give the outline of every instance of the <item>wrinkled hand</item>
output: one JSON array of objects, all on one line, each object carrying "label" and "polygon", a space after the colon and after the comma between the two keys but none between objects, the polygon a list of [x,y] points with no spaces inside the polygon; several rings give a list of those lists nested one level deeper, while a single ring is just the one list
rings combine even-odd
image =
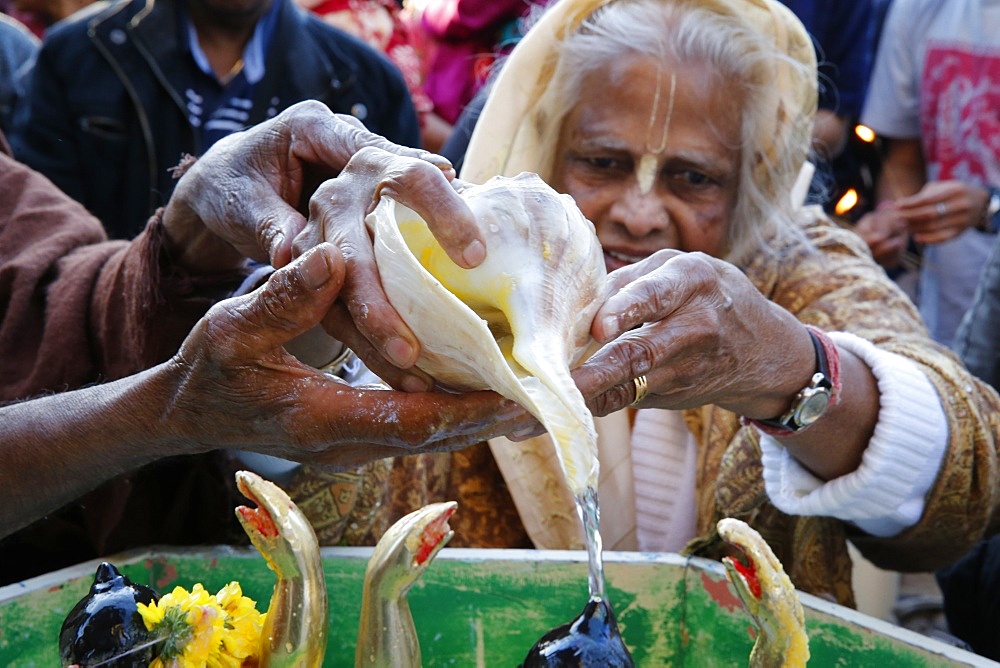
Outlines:
[{"label": "wrinkled hand", "polygon": [[[194,163],[179,181],[163,216],[169,250],[176,261],[195,271],[216,271],[232,267],[245,256],[280,267],[291,261],[293,241],[306,225],[306,203],[318,183],[339,173],[355,153],[365,147],[377,146],[391,153],[428,161],[429,167],[453,178],[455,172],[448,161],[425,151],[398,146],[364,128],[358,120],[350,116],[333,114],[326,106],[313,100],[293,105],[274,118],[249,129],[223,138]],[[477,233],[474,228],[457,235],[466,242]]]},{"label": "wrinkled hand", "polygon": [[632,379],[645,374],[649,385],[649,395],[639,406],[678,409],[714,404],[752,418],[773,418],[787,408],[788,399],[806,384],[814,366],[814,353],[809,334],[793,315],[766,299],[735,266],[703,254],[663,250],[637,263],[609,273],[610,295],[593,320],[592,333],[599,342],[611,341],[572,374],[595,414],[605,415],[629,405],[636,395]]},{"label": "wrinkled hand", "polygon": [[412,209],[427,221],[430,229],[455,262],[464,267],[473,267],[485,258],[481,236],[472,212],[442,171],[429,162],[398,155],[376,148],[367,148],[358,152],[339,176],[326,182],[315,192],[310,204],[310,225],[296,241],[296,249],[307,248],[321,240],[335,242],[346,259],[347,275],[340,296],[323,324],[327,331],[349,345],[377,375],[391,385],[414,391],[427,390],[434,384],[424,372],[411,368],[419,356],[419,345],[416,338],[390,304],[382,288],[376,266],[372,242],[364,217],[372,211],[379,197],[388,196]]},{"label": "wrinkled hand", "polygon": [[898,208],[894,202],[881,202],[875,210],[865,214],[857,223],[854,228],[867,244],[876,262],[886,268],[894,268],[902,265],[908,242],[907,220],[899,213]]},{"label": "wrinkled hand", "polygon": [[198,442],[207,447],[245,449],[327,468],[357,465],[377,458],[460,448],[532,423],[523,410],[493,392],[479,392],[457,395],[440,392],[410,393],[373,389],[356,389],[299,362],[282,346],[320,321],[345,282],[345,263],[334,245],[321,244],[275,274],[256,292],[216,304],[191,332],[178,353],[168,364],[177,385],[168,389],[173,399],[164,421],[181,438]]},{"label": "wrinkled hand", "polygon": [[907,220],[909,231],[917,242],[923,244],[938,244],[949,240],[968,229],[976,226],[982,217],[989,195],[985,189],[955,180],[933,181],[926,184],[917,194],[896,200],[896,205],[900,215]]}]

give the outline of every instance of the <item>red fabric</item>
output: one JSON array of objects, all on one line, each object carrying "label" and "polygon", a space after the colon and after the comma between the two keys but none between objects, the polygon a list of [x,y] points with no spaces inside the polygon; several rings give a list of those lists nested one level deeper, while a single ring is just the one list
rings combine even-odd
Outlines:
[{"label": "red fabric", "polygon": [[925,59],[920,99],[921,136],[927,162],[940,165],[936,180],[955,179],[992,184],[999,183],[1000,175],[995,171],[1000,148],[1000,122],[995,111],[1000,103],[1000,90],[995,83],[1000,77],[1000,54],[979,50],[969,53],[964,48],[951,48],[947,45],[937,45],[928,49]]}]

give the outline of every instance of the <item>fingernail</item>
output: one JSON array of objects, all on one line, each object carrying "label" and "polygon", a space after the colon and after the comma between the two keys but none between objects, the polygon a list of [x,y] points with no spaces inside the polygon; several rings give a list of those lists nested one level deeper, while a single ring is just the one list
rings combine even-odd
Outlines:
[{"label": "fingernail", "polygon": [[507,438],[512,441],[520,441],[525,440],[533,435],[535,428],[528,428],[515,431],[508,434]]},{"label": "fingernail", "polygon": [[497,417],[502,420],[510,420],[524,417],[528,414],[523,407],[516,403],[508,400],[504,403],[503,407],[498,410]]},{"label": "fingernail", "polygon": [[416,375],[406,375],[401,380],[400,385],[403,390],[407,392],[421,392],[430,391],[433,387],[430,382]]},{"label": "fingernail", "polygon": [[281,229],[277,226],[273,226],[268,230],[270,231],[269,235],[265,240],[266,247],[273,260],[275,254],[279,253],[284,250],[284,246],[285,236]]},{"label": "fingernail", "polygon": [[446,158],[438,154],[428,151],[424,151],[423,159],[433,164],[442,171],[447,171],[455,169],[452,162]]},{"label": "fingernail", "polygon": [[318,250],[312,250],[305,258],[299,266],[299,273],[305,285],[311,289],[317,289],[323,286],[330,278],[330,270],[325,253]]},{"label": "fingernail", "polygon": [[469,266],[477,266],[486,258],[486,250],[484,244],[478,240],[473,240],[464,250],[462,254],[463,259]]},{"label": "fingernail", "polygon": [[414,362],[415,350],[408,342],[401,338],[396,337],[390,340],[387,345],[386,352],[391,362],[401,368],[408,368]]},{"label": "fingernail", "polygon": [[605,337],[613,337],[617,332],[618,325],[616,317],[609,316],[602,319],[601,326],[602,331]]}]

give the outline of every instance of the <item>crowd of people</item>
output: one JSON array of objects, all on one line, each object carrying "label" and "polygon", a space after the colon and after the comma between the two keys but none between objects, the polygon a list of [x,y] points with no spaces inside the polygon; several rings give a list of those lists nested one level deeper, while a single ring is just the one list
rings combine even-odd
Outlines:
[{"label": "crowd of people", "polygon": [[[601,466],[599,493],[605,548],[723,556],[728,549],[713,531],[720,517],[741,517],[765,536],[799,589],[854,606],[850,545],[886,570],[940,573],[953,632],[982,654],[995,655],[991,634],[971,627],[968,595],[1000,580],[989,551],[1000,517],[1000,356],[993,324],[1000,316],[1000,147],[991,131],[992,83],[1000,65],[987,47],[1000,13],[991,3],[932,0],[778,2],[774,0],[556,0],[538,3],[251,0],[114,0],[96,3],[46,25],[41,42],[5,18],[22,39],[0,46],[0,192],[8,205],[0,219],[0,482],[9,494],[0,515],[4,583],[149,543],[214,544],[245,540],[233,517],[233,471],[250,465],[283,485],[306,512],[324,544],[371,545],[392,522],[427,502],[458,500],[453,546],[579,548],[584,536],[551,441],[519,406],[491,392],[451,394],[414,367],[420,345],[381,292],[364,218],[385,192],[421,214],[454,261],[473,268],[491,252],[455,185],[530,171],[577,202],[603,247],[611,288],[590,329],[598,351],[572,372],[596,418]],[[831,200],[854,167],[850,136],[859,122],[876,132],[880,161],[871,203],[850,218],[837,215]],[[913,277],[898,271],[906,252],[921,259]],[[982,596],[980,619],[992,619],[992,597]],[[469,55],[483,56],[489,69],[470,67]]]}]

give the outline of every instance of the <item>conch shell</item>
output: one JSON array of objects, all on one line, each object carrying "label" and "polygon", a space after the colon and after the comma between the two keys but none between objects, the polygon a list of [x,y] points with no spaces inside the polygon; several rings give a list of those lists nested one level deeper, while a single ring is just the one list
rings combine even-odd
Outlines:
[{"label": "conch shell", "polygon": [[592,223],[585,218],[570,196],[558,194],[535,174],[522,173],[513,178],[495,177],[481,185],[472,185],[460,191],[486,234],[487,259],[477,268],[463,269],[451,261],[418,214],[385,196],[366,221],[373,233],[376,263],[387,298],[421,342],[422,353],[417,365],[446,387],[463,390],[491,389],[520,404],[541,422],[556,443],[564,473],[575,495],[597,485],[597,447],[593,418],[568,371],[597,346],[588,332],[594,315],[606,293],[606,272],[602,251]]}]

